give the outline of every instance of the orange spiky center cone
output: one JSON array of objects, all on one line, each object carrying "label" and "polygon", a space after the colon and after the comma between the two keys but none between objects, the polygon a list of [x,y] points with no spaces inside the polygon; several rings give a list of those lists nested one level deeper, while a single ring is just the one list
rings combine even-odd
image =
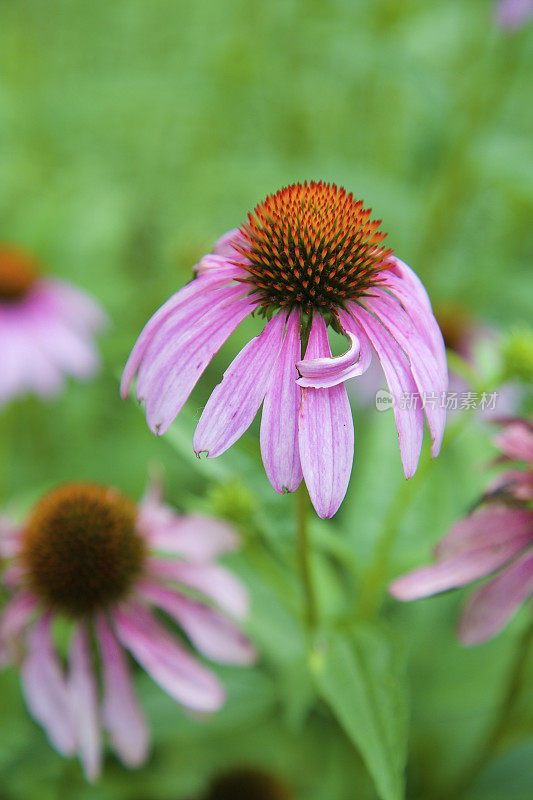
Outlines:
[{"label": "orange spiky center cone", "polygon": [[29,292],[37,278],[37,270],[34,260],[28,255],[12,247],[0,245],[0,302],[9,303],[19,301]]},{"label": "orange spiky center cone", "polygon": [[386,234],[378,230],[382,220],[370,220],[371,209],[363,209],[363,201],[356,201],[352,194],[334,184],[319,182],[306,182],[284,188],[269,196],[248,215],[248,221],[239,229],[247,242],[236,249],[246,258],[245,263],[237,262],[249,273],[249,277],[243,279],[256,289],[260,306],[298,308],[307,313],[334,311],[348,301],[368,294],[380,281],[392,251],[381,246]]},{"label": "orange spiky center cone", "polygon": [[22,538],[21,559],[26,569],[31,588],[47,606],[74,616],[81,616],[107,607],[125,596],[142,568],[145,556],[145,542],[136,529],[137,507],[115,489],[84,483],[70,483],[62,486],[47,494],[35,507],[26,524]]}]

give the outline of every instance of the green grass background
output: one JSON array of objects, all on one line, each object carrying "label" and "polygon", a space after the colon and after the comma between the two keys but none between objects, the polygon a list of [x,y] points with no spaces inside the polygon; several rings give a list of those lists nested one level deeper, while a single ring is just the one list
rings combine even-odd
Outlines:
[{"label": "green grass background", "polygon": [[[98,297],[110,314],[113,326],[102,341],[104,372],[88,387],[71,383],[62,397],[45,405],[28,398],[0,413],[0,492],[17,512],[45,488],[68,479],[89,479],[112,483],[139,498],[151,463],[164,468],[168,496],[179,508],[213,510],[238,520],[247,546],[235,566],[250,580],[255,600],[250,630],[260,643],[263,659],[254,671],[221,670],[230,688],[230,702],[218,718],[201,723],[190,719],[139,673],[138,681],[154,732],[153,756],[144,770],[131,774],[110,757],[100,786],[87,787],[76,764],[59,759],[24,710],[13,670],[0,675],[0,797],[7,800],[71,798],[166,800],[199,797],[213,771],[242,763],[266,765],[285,777],[301,800],[372,800],[376,794],[356,753],[322,708],[312,704],[300,671],[303,643],[288,608],[299,606],[298,590],[249,531],[248,505],[265,520],[267,547],[282,561],[292,559],[291,499],[274,497],[259,465],[253,436],[244,457],[229,452],[214,465],[197,464],[185,446],[202,405],[232,354],[255,328],[251,321],[223,348],[193,394],[186,413],[165,441],[152,437],[135,405],[118,400],[117,377],[140,328],[160,303],[191,277],[191,267],[222,232],[241,223],[250,209],[268,193],[291,181],[320,178],[344,185],[374,209],[396,253],[418,271],[436,304],[457,303],[500,330],[533,319],[531,104],[532,27],[509,34],[495,28],[491,0],[199,0],[193,4],[177,0],[0,0],[0,237],[36,252],[50,272],[75,282]],[[495,708],[524,616],[492,644],[463,651],[453,637],[461,596],[452,595],[406,607],[387,601],[382,615],[408,650],[412,710],[408,794],[425,800],[467,760]],[[348,497],[336,519],[316,528],[323,545],[316,564],[326,615],[343,603],[330,550],[338,540],[351,551],[361,575],[370,559],[387,510],[403,479],[391,417],[359,409],[356,414],[356,460]],[[481,466],[493,455],[486,429],[476,423],[435,463],[405,513],[386,579],[426,559],[432,545],[465,510],[487,480]],[[506,747],[472,789],[470,800],[527,800],[533,795],[533,710],[526,700]]]}]

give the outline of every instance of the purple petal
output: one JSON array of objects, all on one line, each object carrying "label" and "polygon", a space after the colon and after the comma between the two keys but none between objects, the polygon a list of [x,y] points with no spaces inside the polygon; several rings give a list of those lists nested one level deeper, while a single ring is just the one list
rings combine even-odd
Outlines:
[{"label": "purple petal", "polygon": [[[346,390],[342,383],[331,388],[318,389],[308,388],[302,390],[302,399],[299,417],[299,447],[304,478],[314,507],[321,519],[332,517],[338,509],[346,493],[353,464],[354,448],[354,431],[351,410]],[[305,358],[331,356],[326,325],[321,315],[315,315],[313,321]]]},{"label": "purple petal", "polygon": [[212,308],[196,323],[179,336],[174,344],[174,352],[172,357],[162,363],[158,372],[146,390],[146,416],[148,425],[153,432],[160,435],[166,431],[181,409],[198,380],[215,354],[253,308],[253,304],[248,298],[244,297],[223,308]]},{"label": "purple petal", "polygon": [[120,391],[122,396],[125,400],[129,393],[132,382],[146,350],[154,335],[165,321],[179,310],[185,308],[195,297],[203,296],[218,287],[222,286],[232,280],[237,269],[229,265],[227,271],[221,271],[216,274],[208,274],[194,280],[170,297],[155,313],[146,324],[140,334],[130,354],[122,375]]},{"label": "purple petal", "polygon": [[107,327],[109,320],[103,308],[88,294],[77,287],[63,281],[48,278],[41,281],[41,292],[49,298],[51,304],[60,312],[63,319],[78,330],[84,333],[89,332],[95,333]]},{"label": "purple petal", "polygon": [[22,531],[21,527],[14,524],[6,516],[0,516],[0,557],[5,558],[11,558],[17,555],[19,551]]},{"label": "purple petal", "polygon": [[27,654],[23,662],[21,671],[22,685],[28,708],[31,714],[44,729],[53,746],[63,755],[69,756],[75,753],[77,739],[69,690],[66,680],[52,647],[50,627],[50,615],[46,614],[29,631],[27,639]]},{"label": "purple petal", "polygon": [[504,429],[493,439],[496,445],[508,459],[528,462],[533,464],[533,431],[526,421],[517,420],[505,426]]},{"label": "purple petal", "polygon": [[430,305],[420,298],[420,292],[416,293],[413,285],[391,273],[387,273],[385,286],[400,303],[420,335],[430,348],[437,362],[442,373],[447,376],[448,371],[445,344],[441,330]]},{"label": "purple petal", "polygon": [[294,310],[288,315],[284,340],[272,373],[271,379],[264,399],[261,423],[260,437],[261,453],[267,476],[274,489],[279,493],[295,491],[301,483],[302,477],[298,439],[298,416],[301,399],[301,391],[296,382],[298,374],[295,364],[301,357],[300,322],[300,311]]},{"label": "purple petal", "polygon": [[216,318],[224,319],[227,306],[244,295],[246,291],[241,284],[234,284],[201,292],[171,314],[155,331],[145,351],[137,373],[136,398],[141,403],[149,393],[155,381],[165,375],[168,370],[168,365],[174,362],[180,355],[182,350],[181,339],[194,327],[198,326],[199,331],[205,323],[209,324]]},{"label": "purple petal", "polygon": [[359,339],[353,332],[347,329],[346,334],[351,343],[350,347],[342,356],[334,357],[327,357],[299,360],[296,365],[301,377],[296,381],[300,387],[323,388],[329,388],[362,374],[369,366],[371,356],[366,358],[361,357],[363,353],[369,354],[369,349],[362,351]]},{"label": "purple petal", "polygon": [[475,645],[494,637],[510,620],[519,608],[533,593],[533,552],[530,550],[495,578],[475,592],[464,610],[459,629],[459,638],[464,645]]},{"label": "purple petal", "polygon": [[238,619],[245,619],[249,612],[249,594],[244,584],[227,569],[219,565],[203,564],[193,564],[182,561],[151,558],[147,564],[147,572],[158,578],[180,583],[201,593],[214,602],[223,610]]},{"label": "purple petal", "polygon": [[350,304],[350,309],[363,330],[368,336],[380,360],[394,402],[393,409],[398,433],[401,458],[406,479],[412,477],[418,465],[422,444],[424,421],[423,410],[416,404],[415,408],[402,408],[399,401],[403,393],[418,398],[418,390],[411,371],[409,362],[403,351],[389,331],[364,308],[355,304]]},{"label": "purple petal", "polygon": [[510,29],[518,27],[526,22],[533,13],[533,0],[498,0],[496,18],[500,25]]},{"label": "purple petal", "polygon": [[239,228],[235,228],[230,230],[218,238],[212,251],[216,254],[225,256],[229,258],[238,258],[243,261],[246,259],[235,249],[235,245],[240,246],[246,246],[247,242],[246,238],[243,236]]},{"label": "purple petal", "polygon": [[138,703],[132,682],[127,660],[104,615],[99,615],[95,620],[103,671],[103,697],[102,712],[103,724],[109,732],[115,750],[124,764],[130,767],[138,767],[145,761],[148,753],[149,739],[146,722]]},{"label": "purple petal", "polygon": [[97,691],[95,676],[92,667],[87,630],[83,623],[79,623],[74,633],[70,650],[69,664],[70,668],[69,677],[69,689],[71,698],[73,718],[77,731],[77,747],[86,777],[90,781],[94,781],[99,775],[101,771],[102,751],[102,741],[99,718]]},{"label": "purple petal", "polygon": [[150,581],[144,581],[139,588],[141,595],[149,602],[155,605],[174,618],[183,629],[195,647],[206,657],[220,663],[229,664],[250,665],[255,659],[255,650],[249,641],[234,623],[217,611],[203,604],[184,596],[169,588]]},{"label": "purple petal", "polygon": [[265,327],[261,334],[249,342],[240,352],[225,372],[222,381],[213,391],[202,413],[193,438],[193,447],[197,455],[205,451],[209,459],[220,455],[239,439],[252,423],[264,397],[281,346],[285,320],[285,314],[277,314]]},{"label": "purple petal", "polygon": [[190,561],[201,564],[215,560],[219,555],[234,551],[238,547],[239,539],[233,528],[222,520],[196,515],[180,516],[169,507],[163,507],[156,510],[145,508],[140,510],[140,524],[145,531],[151,547],[155,550],[181,555]]},{"label": "purple petal", "polygon": [[493,546],[497,547],[511,540],[533,540],[533,511],[529,509],[491,506],[461,520],[453,526],[448,534],[437,547],[435,552],[439,559],[446,558],[466,552],[479,547]]},{"label": "purple petal", "polygon": [[409,360],[412,373],[421,396],[427,398],[424,409],[433,441],[432,456],[438,455],[443,438],[446,419],[446,409],[442,399],[448,385],[447,371],[443,372],[428,345],[419,335],[411,319],[398,302],[385,293],[376,289],[375,296],[365,300],[366,308],[374,314],[399,344]]},{"label": "purple petal", "polygon": [[170,696],[187,707],[200,712],[209,712],[218,710],[225,701],[224,691],[218,679],[198,661],[189,654],[160,624],[156,619],[139,604],[129,603],[128,606],[116,611],[114,615],[114,627],[120,641],[151,676]]},{"label": "purple petal", "polygon": [[37,607],[39,603],[37,596],[28,590],[21,590],[12,597],[2,610],[0,618],[0,640],[4,640],[12,638],[17,638],[24,629],[29,621],[33,612]]}]

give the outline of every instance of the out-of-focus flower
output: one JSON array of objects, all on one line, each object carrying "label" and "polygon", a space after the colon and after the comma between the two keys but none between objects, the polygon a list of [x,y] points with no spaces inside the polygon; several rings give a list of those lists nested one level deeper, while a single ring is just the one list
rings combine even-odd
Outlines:
[{"label": "out-of-focus flower", "polygon": [[[287,186],[261,203],[240,229],[228,232],[216,243],[213,254],[204,256],[196,268],[197,277],[162,306],[142,330],[124,370],[120,391],[126,398],[136,374],[136,398],[145,404],[148,425],[155,434],[163,434],[178,414],[203,371],[228,337],[252,312],[268,319],[265,329],[239,353],[212,394],[200,418],[193,440],[194,451],[216,457],[225,451],[249,428],[262,402],[261,450],[267,476],[277,492],[294,491],[304,478],[318,516],[331,518],[340,506],[348,486],[354,455],[354,426],[344,382],[366,371],[376,351],[392,395],[444,392],[448,384],[444,344],[425,289],[415,273],[381,244],[386,234],[377,231],[381,221],[370,221],[370,209],[334,185],[313,182]],[[423,408],[404,408],[399,401],[394,410],[405,477],[412,477],[418,465],[424,428]],[[439,454],[445,423],[445,409],[438,407],[424,409],[433,442],[432,455]],[[350,344],[344,356],[332,357],[327,326],[343,334]]]},{"label": "out-of-focus flower", "polygon": [[520,461],[526,464],[520,469],[509,470],[490,486],[481,503],[481,509],[457,523],[435,550],[436,563],[413,571],[395,580],[390,587],[391,594],[399,600],[414,600],[468,584],[488,575],[498,573],[473,594],[462,616],[459,631],[460,640],[467,645],[477,644],[493,637],[504,627],[523,603],[533,596],[533,423],[525,420],[513,419],[506,422],[496,441],[502,453],[501,462]]},{"label": "out-of-focus flower", "polygon": [[507,28],[515,28],[520,26],[526,22],[533,13],[533,0],[498,0],[496,11],[496,18],[499,24]]},{"label": "out-of-focus flower", "polygon": [[[493,420],[516,413],[522,393],[521,387],[516,380],[517,376],[504,370],[504,358],[502,341],[496,330],[483,322],[463,307],[449,304],[436,309],[436,317],[442,332],[447,350],[458,355],[477,376],[480,383],[497,386],[494,403],[486,406],[480,405],[479,414],[486,420]],[[458,394],[471,391],[474,387],[458,374],[450,360],[450,371],[449,392]]]},{"label": "out-of-focus flower", "polygon": [[248,768],[242,768],[226,773],[215,778],[203,800],[290,800],[291,797],[287,788],[276,778],[261,770]]},{"label": "out-of-focus flower", "polygon": [[[10,560],[3,579],[12,596],[0,617],[0,641],[3,661],[21,661],[22,686],[30,713],[44,728],[53,746],[65,756],[78,754],[88,779],[95,779],[101,771],[103,729],[108,732],[113,749],[127,766],[141,765],[148,753],[148,732],[132,686],[126,650],[172,698],[189,709],[202,713],[217,711],[226,699],[220,682],[152,612],[157,608],[174,621],[203,656],[220,663],[248,665],[255,657],[252,646],[231,618],[244,619],[249,604],[246,590],[233,574],[215,562],[218,556],[237,547],[237,537],[231,528],[219,520],[198,516],[181,516],[162,503],[157,489],[151,488],[138,507],[114,489],[88,484],[66,484],[43,497],[21,528],[2,521],[2,554]],[[72,628],[67,671],[63,669],[54,641],[54,621],[61,616],[70,619]],[[100,666],[92,659],[97,653]]]},{"label": "out-of-focus flower", "polygon": [[11,398],[28,393],[49,397],[62,389],[64,375],[70,375],[78,379],[86,379],[95,374],[99,366],[99,359],[94,343],[95,334],[105,326],[106,316],[100,306],[84,292],[64,282],[40,276],[34,258],[11,246],[0,245],[0,406]]}]

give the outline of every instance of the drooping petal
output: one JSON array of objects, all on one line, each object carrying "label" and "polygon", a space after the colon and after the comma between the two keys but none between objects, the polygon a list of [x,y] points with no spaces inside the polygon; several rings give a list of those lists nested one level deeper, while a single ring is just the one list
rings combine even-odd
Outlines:
[{"label": "drooping petal", "polygon": [[76,752],[77,736],[68,684],[53,650],[50,628],[50,616],[48,613],[32,626],[27,636],[27,654],[23,662],[21,671],[22,685],[28,708],[31,714],[44,729],[52,744],[62,755],[70,756]]},{"label": "drooping petal", "polygon": [[494,637],[510,620],[519,608],[533,593],[533,552],[530,548],[522,557],[505,569],[502,573],[475,592],[464,610],[459,627],[459,638],[464,645],[475,645]]},{"label": "drooping petal", "polygon": [[301,356],[300,323],[300,311],[294,310],[288,315],[284,340],[272,373],[263,404],[260,434],[260,442],[262,458],[267,476],[274,489],[279,493],[295,491],[301,483],[302,477],[298,439],[298,417],[301,398],[301,390],[297,384],[298,373],[296,367],[296,362]]},{"label": "drooping petal", "polygon": [[106,328],[109,323],[109,318],[100,304],[92,297],[72,284],[51,278],[40,281],[40,289],[42,293],[47,295],[50,302],[60,313],[62,318],[82,332],[91,332],[95,333]]},{"label": "drooping petal", "polygon": [[435,553],[439,559],[447,558],[482,547],[498,547],[511,540],[533,540],[533,511],[529,509],[501,506],[491,506],[466,517],[454,525],[446,536],[437,547]]},{"label": "drooping petal", "polygon": [[0,641],[15,638],[23,631],[30,619],[33,612],[37,607],[39,603],[37,596],[28,590],[22,589],[9,600],[2,610],[0,617]]},{"label": "drooping petal", "polygon": [[87,630],[83,623],[78,623],[75,630],[71,644],[69,662],[70,669],[68,682],[74,723],[76,727],[77,748],[87,780],[93,781],[98,777],[101,771],[102,751],[102,741],[98,709],[98,703],[96,682],[91,660]]},{"label": "drooping petal", "polygon": [[179,560],[150,558],[147,563],[146,568],[147,573],[159,579],[177,582],[202,594],[217,604],[221,609],[237,619],[244,619],[249,613],[249,594],[244,584],[228,570],[224,567],[216,564],[194,564]]},{"label": "drooping petal", "polygon": [[[412,375],[409,362],[403,351],[389,331],[365,309],[355,304],[350,304],[350,309],[359,326],[363,329],[362,335],[366,333],[379,358],[394,402],[393,409],[398,433],[401,458],[406,479],[412,477],[418,465],[422,445],[424,421],[424,417],[416,384]],[[409,407],[409,403],[402,407],[401,399],[403,395],[415,398],[414,408]]]},{"label": "drooping petal", "polygon": [[285,314],[276,314],[265,327],[261,334],[249,342],[239,353],[225,372],[222,381],[213,391],[203,411],[194,434],[193,447],[196,453],[206,452],[208,458],[217,457],[230,447],[250,426],[264,398],[281,345],[285,321]]},{"label": "drooping petal", "polygon": [[167,506],[156,508],[146,506],[140,509],[139,523],[153,549],[181,555],[193,563],[202,564],[213,561],[219,556],[235,550],[239,543],[239,538],[233,528],[224,521],[200,515],[191,515],[179,516],[174,510]]},{"label": "drooping petal", "polygon": [[447,376],[448,372],[445,342],[440,328],[432,309],[430,299],[424,286],[414,271],[406,264],[392,255],[389,259],[393,267],[383,273],[383,286],[400,302],[422,338],[428,345],[436,359],[442,374]]},{"label": "drooping petal", "polygon": [[147,348],[154,335],[165,321],[176,312],[183,308],[195,298],[199,296],[204,296],[214,289],[232,280],[236,270],[229,264],[227,271],[220,271],[215,274],[209,274],[198,278],[192,281],[169,298],[154,314],[143,328],[133,348],[123,371],[120,389],[121,395],[125,400],[128,395],[135,375]]},{"label": "drooping petal", "polygon": [[150,581],[144,581],[139,585],[138,590],[142,596],[174,618],[183,629],[193,644],[205,657],[220,663],[245,665],[250,664],[255,660],[255,650],[247,638],[236,625],[216,610],[184,596],[169,588]]},{"label": "drooping petal", "polygon": [[418,391],[424,400],[424,409],[433,441],[432,454],[434,458],[440,451],[446,420],[446,409],[443,397],[448,385],[447,371],[443,371],[428,345],[418,333],[412,321],[400,304],[387,294],[377,289],[373,296],[365,300],[365,307],[372,312],[387,329],[400,346],[409,360]]},{"label": "drooping petal", "polygon": [[136,603],[129,603],[128,606],[117,610],[113,617],[114,627],[120,641],[151,676],[170,696],[187,707],[200,712],[209,712],[218,710],[224,703],[225,693],[218,679],[197,660],[184,649],[144,607]]},{"label": "drooping petal", "polygon": [[11,522],[6,516],[0,516],[0,557],[5,558],[11,558],[17,555],[19,551],[22,531],[20,527]]},{"label": "drooping petal", "polygon": [[507,457],[512,460],[529,462],[533,464],[533,430],[527,421],[516,420],[506,425],[500,433],[493,438],[496,445],[502,452]]},{"label": "drooping petal", "polygon": [[197,324],[192,326],[180,336],[176,346],[175,358],[163,364],[160,371],[147,390],[145,399],[147,424],[154,433],[161,435],[166,431],[181,409],[201,375],[215,354],[230,335],[251,311],[254,306],[248,298],[244,297],[234,301],[224,309],[210,310]]},{"label": "drooping petal", "polygon": [[[316,389],[310,388],[303,389],[299,418],[299,448],[304,478],[314,507],[321,518],[329,518],[336,513],[346,493],[353,464],[354,446],[354,429],[350,405],[344,385],[340,384],[331,388]],[[326,325],[321,315],[314,315],[305,359],[311,359],[331,356]]]},{"label": "drooping petal", "polygon": [[182,351],[181,339],[194,327],[200,331],[206,324],[210,325],[218,319],[224,319],[227,306],[245,294],[242,285],[233,284],[219,287],[198,294],[172,313],[158,328],[152,336],[146,348],[138,369],[136,385],[136,397],[139,402],[144,401],[150,394],[155,382],[167,373],[170,365],[178,359]]},{"label": "drooping petal", "polygon": [[103,723],[110,735],[113,746],[123,763],[130,767],[136,767],[145,762],[148,753],[149,737],[146,722],[137,700],[125,654],[116,639],[104,615],[99,615],[95,622],[101,656],[103,672],[103,691],[102,714]]}]

